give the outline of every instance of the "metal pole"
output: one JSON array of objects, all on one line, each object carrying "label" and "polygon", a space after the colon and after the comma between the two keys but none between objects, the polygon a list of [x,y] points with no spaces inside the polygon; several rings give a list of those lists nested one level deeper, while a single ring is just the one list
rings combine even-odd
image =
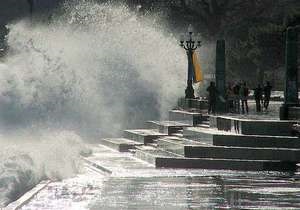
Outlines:
[{"label": "metal pole", "polygon": [[195,98],[194,93],[193,83],[194,75],[193,56],[194,51],[199,47],[201,46],[201,41],[195,41],[193,38],[193,34],[191,25],[190,24],[188,31],[189,36],[188,40],[185,41],[184,35],[181,37],[180,44],[181,42],[180,46],[186,50],[188,61],[188,65],[187,82],[187,86],[185,90],[185,98],[188,99],[193,99]]},{"label": "metal pole", "polygon": [[192,86],[193,80],[193,68],[192,57],[193,51],[192,49],[188,49],[187,52],[188,62],[188,66],[187,83],[187,87],[185,92],[187,100],[188,99],[195,98],[194,93],[193,84]]}]

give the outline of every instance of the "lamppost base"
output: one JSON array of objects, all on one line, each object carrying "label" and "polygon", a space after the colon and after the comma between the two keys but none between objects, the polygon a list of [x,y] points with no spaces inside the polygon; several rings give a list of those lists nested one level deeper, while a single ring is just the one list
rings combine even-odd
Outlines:
[{"label": "lamppost base", "polygon": [[288,120],[288,106],[283,104],[280,108],[280,110],[279,114],[280,120]]},{"label": "lamppost base", "polygon": [[192,86],[187,86],[187,88],[185,90],[185,98],[190,99],[194,99],[195,98],[194,94],[194,90]]},{"label": "lamppost base", "polygon": [[279,114],[280,120],[291,120],[300,119],[300,104],[282,104],[281,108],[280,106],[280,110]]}]

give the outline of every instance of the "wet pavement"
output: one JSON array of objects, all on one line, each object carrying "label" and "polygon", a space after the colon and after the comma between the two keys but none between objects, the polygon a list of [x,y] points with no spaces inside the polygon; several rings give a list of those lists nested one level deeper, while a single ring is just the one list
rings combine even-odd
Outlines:
[{"label": "wet pavement", "polygon": [[62,181],[54,181],[49,184],[45,189],[40,192],[27,204],[20,209],[25,210],[55,210],[59,209],[66,210],[71,209],[69,210],[89,209],[88,204],[94,201],[96,195],[99,195],[103,189],[102,184],[105,179],[104,175],[93,170],[88,167],[85,167],[84,172],[72,178],[66,179]]},{"label": "wet pavement", "polygon": [[[229,176],[225,173],[216,172],[215,176],[198,175],[182,177],[151,177],[121,178],[115,177],[108,180],[104,183],[103,190],[106,193],[99,197],[93,209],[187,209],[300,209],[299,196],[299,185],[295,185],[295,183],[288,178],[279,180],[276,176],[272,177],[264,175],[258,176],[235,175]],[[268,181],[261,177],[268,177]]]},{"label": "wet pavement", "polygon": [[270,102],[270,104],[268,108],[268,110],[263,109],[262,112],[256,112],[256,105],[254,100],[248,100],[249,113],[248,114],[244,114],[230,113],[225,115],[229,116],[236,117],[247,119],[267,120],[279,120],[279,109],[283,102],[279,101],[274,101]]},{"label": "wet pavement", "polygon": [[300,173],[262,172],[215,171],[209,170],[180,170],[156,169],[150,165],[134,158],[128,153],[120,153],[101,146],[95,146],[95,152],[93,156],[88,159],[112,171],[112,174],[104,173],[91,167],[86,165],[83,173],[72,178],[51,183],[26,205],[22,209],[104,209],[156,209],[161,210],[182,209],[300,209]]}]

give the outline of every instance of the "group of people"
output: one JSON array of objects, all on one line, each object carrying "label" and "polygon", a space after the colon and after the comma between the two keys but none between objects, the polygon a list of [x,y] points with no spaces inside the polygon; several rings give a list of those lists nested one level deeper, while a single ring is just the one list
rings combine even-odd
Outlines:
[{"label": "group of people", "polygon": [[225,95],[227,102],[227,108],[229,112],[234,113],[240,113],[242,107],[242,111],[243,115],[246,111],[247,114],[249,111],[248,103],[248,99],[250,92],[250,91],[245,81],[242,83],[237,83],[234,85],[233,86],[230,82],[226,90],[226,95]]},{"label": "group of people", "polygon": [[268,110],[269,103],[271,95],[272,85],[271,87],[270,82],[267,82],[265,86],[262,88],[259,84],[258,87],[254,89],[254,97],[256,104],[256,110],[257,112],[261,112],[262,111],[262,107],[266,110]]},{"label": "group of people", "polygon": [[[215,113],[216,105],[218,99],[223,103],[227,103],[227,111],[233,113],[237,113],[248,114],[249,110],[248,101],[250,93],[250,90],[246,82],[240,82],[235,84],[229,83],[227,87],[225,92],[226,94],[224,98],[220,95],[216,87],[215,82],[211,82],[209,87],[207,89],[208,93],[209,105],[208,113]],[[269,102],[270,100],[272,87],[268,81],[265,86],[262,88],[260,84],[254,90],[253,96],[256,103],[256,112],[262,112],[262,106],[266,110],[268,110]]]}]

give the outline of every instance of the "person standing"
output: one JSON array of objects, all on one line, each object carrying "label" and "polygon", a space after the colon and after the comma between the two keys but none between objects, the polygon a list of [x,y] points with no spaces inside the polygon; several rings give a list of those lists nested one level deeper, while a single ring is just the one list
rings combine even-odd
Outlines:
[{"label": "person standing", "polygon": [[256,104],[256,110],[257,112],[261,112],[261,103],[263,90],[259,84],[258,87],[254,89],[254,96]]},{"label": "person standing", "polygon": [[234,112],[234,96],[233,87],[231,83],[228,83],[228,86],[226,90],[226,94],[227,106],[227,110],[232,113]]},{"label": "person standing", "polygon": [[242,107],[242,114],[245,114],[245,109],[246,111],[247,115],[249,111],[248,105],[248,103],[247,99],[248,101],[249,91],[249,87],[248,89],[247,85],[245,81],[241,87],[240,92],[241,103]]},{"label": "person standing", "polygon": [[218,92],[216,88],[215,82],[210,82],[210,86],[207,88],[208,94],[208,100],[209,106],[208,113],[211,114],[209,113],[215,114],[216,104]]},{"label": "person standing", "polygon": [[265,110],[268,110],[269,103],[271,95],[272,86],[271,86],[269,81],[268,80],[265,86],[264,87],[264,91],[263,89],[264,95],[264,102],[263,107],[264,105]]},{"label": "person standing", "polygon": [[234,97],[234,105],[235,111],[236,113],[240,113],[240,94],[239,96],[240,92],[240,87],[241,89],[240,83],[238,83],[233,87]]}]

